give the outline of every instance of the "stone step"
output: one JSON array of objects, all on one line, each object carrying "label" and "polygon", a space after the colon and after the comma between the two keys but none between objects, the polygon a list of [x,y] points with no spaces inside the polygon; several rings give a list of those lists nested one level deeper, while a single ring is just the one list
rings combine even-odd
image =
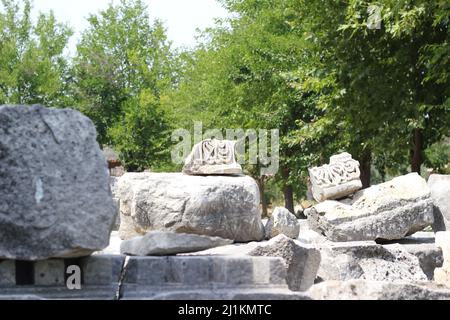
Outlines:
[{"label": "stone step", "polygon": [[[304,299],[305,294],[296,294],[288,289],[286,282],[286,267],[282,258],[266,257],[194,256],[168,256],[128,257],[121,255],[96,255],[79,259],[53,259],[31,262],[7,260],[0,261],[0,299],[126,299],[180,299],[188,295],[216,299],[242,297],[269,298]],[[81,290],[71,290],[65,285],[70,274],[65,272],[70,265],[80,266],[81,276]]]}]

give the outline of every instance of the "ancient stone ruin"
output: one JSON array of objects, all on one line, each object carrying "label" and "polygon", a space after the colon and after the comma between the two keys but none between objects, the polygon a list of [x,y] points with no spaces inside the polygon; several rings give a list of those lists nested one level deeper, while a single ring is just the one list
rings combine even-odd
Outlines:
[{"label": "ancient stone ruin", "polygon": [[[309,169],[314,197],[317,201],[302,212],[308,219],[299,219],[285,208],[277,207],[266,222],[261,216],[258,184],[235,161],[234,141],[206,140],[194,146],[181,173],[128,173],[110,180],[106,160],[96,141],[96,132],[91,121],[76,111],[65,109],[50,109],[40,106],[0,106],[0,299],[218,299],[298,300],[349,299],[450,299],[450,231],[446,231],[450,204],[450,178],[444,175],[432,175],[427,182],[414,172],[362,190],[358,162],[347,153],[331,157],[328,165]],[[113,231],[120,211],[120,229]]]},{"label": "ancient stone ruin", "polygon": [[183,169],[183,173],[193,175],[230,175],[242,174],[242,167],[236,162],[235,153],[235,149],[236,141],[211,139],[206,139],[195,145],[194,146],[192,151],[186,159]]},{"label": "ancient stone ruin", "polygon": [[319,167],[314,167],[309,169],[310,180],[312,185],[312,193],[315,200],[320,202],[329,199],[339,199],[351,194],[360,189],[361,189],[362,185],[360,178],[359,162],[353,159],[349,153],[341,153],[341,154],[330,157],[330,163]]}]

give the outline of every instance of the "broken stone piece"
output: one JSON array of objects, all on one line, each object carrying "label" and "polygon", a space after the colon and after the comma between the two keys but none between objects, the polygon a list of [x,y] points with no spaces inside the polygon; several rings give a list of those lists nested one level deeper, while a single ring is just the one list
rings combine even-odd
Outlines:
[{"label": "broken stone piece", "polygon": [[426,181],[416,173],[411,173],[406,175],[397,177],[392,180],[357,192],[352,199],[345,199],[341,201],[329,200],[320,203],[309,209],[305,210],[311,229],[326,236],[330,241],[354,241],[383,239],[388,240],[401,239],[425,228],[433,223],[433,204]]},{"label": "broken stone piece", "polygon": [[242,174],[242,167],[236,162],[235,155],[235,147],[236,141],[211,139],[207,139],[195,144],[191,152],[186,159],[182,172],[191,175],[237,175]]},{"label": "broken stone piece", "polygon": [[96,130],[91,120],[77,111],[68,109],[50,109],[39,105],[27,106],[19,106],[5,105],[0,108],[0,258],[23,260],[38,260],[56,257],[76,257],[85,256],[107,247],[111,230],[117,215],[110,188],[108,171],[105,158],[96,140]]},{"label": "broken stone piece", "polygon": [[296,217],[287,209],[283,207],[276,207],[273,212],[271,216],[268,220],[265,226],[265,238],[268,239],[272,238],[280,234],[283,234],[293,239],[297,239],[299,235],[300,227]]},{"label": "broken stone piece", "polygon": [[445,285],[450,288],[450,231],[444,232],[436,232],[436,245],[442,249],[443,257],[443,267],[434,269],[434,280],[438,283]]},{"label": "broken stone piece", "polygon": [[211,237],[202,235],[157,231],[152,231],[143,236],[124,241],[121,244],[121,254],[142,256],[159,255],[168,255],[199,251],[219,246],[227,245],[233,243],[233,240],[225,239],[218,237]]},{"label": "broken stone piece", "polygon": [[362,184],[360,178],[359,162],[353,159],[349,153],[344,152],[340,154],[330,157],[330,163],[319,167],[308,168],[312,189],[312,193],[315,200],[320,202],[329,199],[338,199],[349,195],[362,188]]}]

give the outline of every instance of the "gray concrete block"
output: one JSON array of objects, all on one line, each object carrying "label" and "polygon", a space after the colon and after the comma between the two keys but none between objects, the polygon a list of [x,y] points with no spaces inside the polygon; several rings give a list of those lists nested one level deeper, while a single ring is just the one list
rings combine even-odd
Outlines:
[{"label": "gray concrete block", "polygon": [[16,281],[15,265],[15,261],[13,260],[0,260],[0,287],[12,286],[15,285]]},{"label": "gray concrete block", "polygon": [[38,261],[34,263],[34,285],[41,286],[65,286],[65,264],[63,259],[50,259],[46,260]]},{"label": "gray concrete block", "polygon": [[125,260],[125,256],[121,255],[95,255],[88,257],[81,259],[81,266],[83,277],[83,285],[107,285],[119,282],[120,277],[123,265]]},{"label": "gray concrete block", "polygon": [[169,280],[174,280],[185,285],[197,285],[200,283],[206,283],[211,282],[212,278],[211,265],[211,259],[204,257],[187,257],[183,258],[177,257],[170,257],[168,260],[170,267],[170,269],[173,273],[174,277]]},{"label": "gray concrete block", "polygon": [[124,279],[124,283],[136,284],[145,285],[160,285],[165,283],[168,276],[168,258],[164,257],[130,257],[127,266],[126,274]]}]

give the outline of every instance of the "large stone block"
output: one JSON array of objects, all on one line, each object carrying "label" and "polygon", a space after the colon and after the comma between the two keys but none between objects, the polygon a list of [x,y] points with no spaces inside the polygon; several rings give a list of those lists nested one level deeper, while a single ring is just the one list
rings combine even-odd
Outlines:
[{"label": "large stone block", "polygon": [[408,235],[421,230],[433,223],[433,205],[429,189],[424,179],[416,173],[411,173],[357,192],[352,198],[340,201],[327,200],[305,211],[308,217],[308,223],[313,230],[323,234],[332,241],[354,241],[383,239],[387,240],[400,239]]},{"label": "large stone block", "polygon": [[434,218],[433,229],[435,232],[440,231],[450,230],[450,175],[431,174],[428,180],[428,185],[430,189],[433,202],[434,206]]},{"label": "large stone block", "polygon": [[234,177],[228,176],[192,176],[179,173],[127,173],[119,179],[121,222],[119,233],[122,239],[129,239],[135,236],[141,235],[153,230],[170,231],[203,235],[216,236],[241,242],[256,240],[261,240],[264,236],[264,228],[262,224],[259,206],[259,190],[257,184],[251,177],[245,176]]},{"label": "large stone block", "polygon": [[123,285],[135,285],[147,288],[158,288],[162,287],[191,289],[196,288],[227,287],[254,286],[260,285],[286,286],[286,274],[284,262],[281,258],[263,257],[198,256],[173,256],[171,257],[130,257],[127,265]]},{"label": "large stone block", "polygon": [[353,279],[359,279],[379,281],[394,281],[398,280],[411,281],[424,281],[428,279],[424,273],[420,265],[419,259],[415,256],[409,253],[399,244],[394,244],[383,246],[371,241],[362,241],[359,242],[325,243],[320,247],[321,261],[320,267],[317,274],[318,280],[322,281],[337,280],[343,281]]},{"label": "large stone block", "polygon": [[87,255],[108,245],[109,237],[116,215],[114,204],[112,199],[106,162],[96,140],[96,133],[93,123],[79,112],[68,109],[48,109],[41,106],[7,106],[0,106],[0,256],[8,259],[35,260],[57,257],[74,257]]}]

